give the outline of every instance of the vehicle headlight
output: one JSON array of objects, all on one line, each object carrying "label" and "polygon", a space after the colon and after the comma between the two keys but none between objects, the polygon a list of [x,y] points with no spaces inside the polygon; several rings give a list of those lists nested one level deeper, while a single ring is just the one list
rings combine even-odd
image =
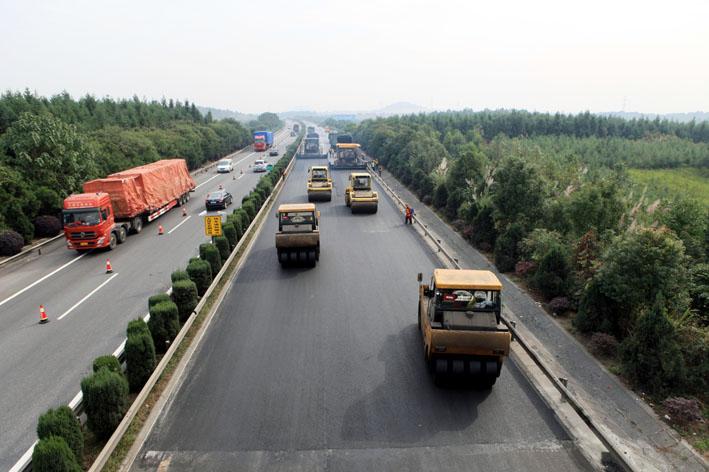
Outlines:
[{"label": "vehicle headlight", "polygon": [[106,237],[100,237],[97,242],[97,244],[102,244],[104,242],[105,238]]}]

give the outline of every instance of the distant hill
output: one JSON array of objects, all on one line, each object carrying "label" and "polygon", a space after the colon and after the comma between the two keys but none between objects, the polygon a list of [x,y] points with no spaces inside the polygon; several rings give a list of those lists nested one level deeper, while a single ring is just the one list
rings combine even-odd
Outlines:
[{"label": "distant hill", "polygon": [[709,112],[699,112],[701,111],[682,113],[654,114],[649,113],[630,112],[619,111],[615,112],[607,112],[597,113],[598,115],[607,116],[614,116],[630,120],[635,119],[641,119],[643,118],[653,120],[658,116],[661,120],[665,119],[676,122],[685,123],[691,122],[693,119],[698,123],[705,121],[709,121]]},{"label": "distant hill", "polygon": [[204,115],[211,111],[213,119],[217,120],[227,118],[232,118],[238,121],[242,122],[246,122],[257,119],[257,115],[253,114],[246,114],[231,110],[225,109],[221,109],[209,107],[198,106],[199,111]]}]

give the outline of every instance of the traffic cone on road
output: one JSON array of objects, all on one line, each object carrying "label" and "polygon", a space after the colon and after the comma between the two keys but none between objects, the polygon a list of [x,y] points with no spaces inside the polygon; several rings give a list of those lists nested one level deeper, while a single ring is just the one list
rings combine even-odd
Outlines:
[{"label": "traffic cone on road", "polygon": [[245,173],[243,172],[243,168],[240,169],[240,174],[241,174]]},{"label": "traffic cone on road", "polygon": [[159,225],[158,230],[158,235],[163,235],[164,233],[164,229],[162,225]]},{"label": "traffic cone on road", "polygon": [[221,184],[219,184],[219,190],[223,190],[223,185]]},{"label": "traffic cone on road", "polygon": [[110,259],[107,259],[106,262],[106,273],[108,274],[113,272],[112,266],[110,262]]},{"label": "traffic cone on road", "polygon": [[187,216],[187,210],[185,206],[183,206],[182,209],[182,215],[183,217]]},{"label": "traffic cone on road", "polygon": [[42,324],[49,322],[49,321],[48,317],[46,313],[43,305],[40,305],[40,318],[39,323]]}]

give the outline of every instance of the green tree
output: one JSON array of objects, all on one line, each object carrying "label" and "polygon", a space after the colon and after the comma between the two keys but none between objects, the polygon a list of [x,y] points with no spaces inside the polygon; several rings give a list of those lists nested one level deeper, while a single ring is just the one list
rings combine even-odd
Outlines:
[{"label": "green tree", "polygon": [[665,394],[669,392],[681,390],[686,380],[686,370],[675,330],[669,320],[665,309],[666,303],[659,295],[656,303],[645,310],[640,316],[636,326],[631,335],[621,344],[621,356],[624,372],[630,381],[637,386],[652,394]]},{"label": "green tree", "polygon": [[61,120],[48,114],[34,115],[24,112],[2,137],[2,144],[9,158],[6,163],[21,171],[30,182],[54,189],[63,197],[81,188],[81,182],[97,176],[94,150],[77,130],[75,126],[67,124]]},{"label": "green tree", "polygon": [[497,226],[503,228],[513,222],[535,222],[540,217],[544,198],[544,183],[536,170],[524,161],[518,158],[512,158],[505,161],[494,175],[494,182],[491,187],[492,204],[494,209],[494,216]]},{"label": "green tree", "polygon": [[57,436],[50,436],[39,440],[34,449],[32,455],[32,470],[39,472],[81,472],[82,470],[78,463],[76,458],[64,439]]},{"label": "green tree", "polygon": [[683,243],[671,232],[663,229],[641,228],[616,237],[602,256],[600,262],[600,267],[582,296],[579,313],[580,321],[579,328],[583,330],[590,329],[594,326],[622,338],[631,330],[637,314],[652,306],[657,296],[661,296],[666,305],[664,308],[676,313],[682,313],[688,307],[688,273]]}]

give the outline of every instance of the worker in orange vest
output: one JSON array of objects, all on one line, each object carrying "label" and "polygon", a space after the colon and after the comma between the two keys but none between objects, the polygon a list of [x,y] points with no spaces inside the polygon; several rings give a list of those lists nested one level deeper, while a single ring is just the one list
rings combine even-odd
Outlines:
[{"label": "worker in orange vest", "polygon": [[413,211],[411,207],[407,204],[405,208],[405,224],[412,224],[412,219]]}]

